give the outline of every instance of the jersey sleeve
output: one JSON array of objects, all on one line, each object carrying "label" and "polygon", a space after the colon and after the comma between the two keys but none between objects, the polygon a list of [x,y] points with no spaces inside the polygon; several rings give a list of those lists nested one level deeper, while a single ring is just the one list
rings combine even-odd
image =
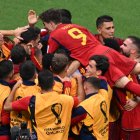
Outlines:
[{"label": "jersey sleeve", "polygon": [[74,109],[73,110],[72,114],[71,125],[75,125],[76,124],[82,120],[86,118],[87,113],[86,110],[82,107],[80,106]]},{"label": "jersey sleeve", "polygon": [[73,108],[76,108],[74,107],[78,106],[79,102],[79,100],[77,96],[75,96],[74,98],[73,96],[74,104]]},{"label": "jersey sleeve", "polygon": [[16,101],[12,102],[12,110],[17,111],[22,111],[23,110],[28,111],[28,107],[30,102],[30,100],[32,96],[28,96],[26,97]]}]

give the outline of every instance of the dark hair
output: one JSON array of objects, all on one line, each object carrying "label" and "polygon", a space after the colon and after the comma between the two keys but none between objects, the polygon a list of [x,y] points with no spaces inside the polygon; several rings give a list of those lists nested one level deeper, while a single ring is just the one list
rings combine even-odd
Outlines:
[{"label": "dark hair", "polygon": [[84,82],[87,82],[91,84],[94,88],[99,89],[100,89],[100,81],[101,83],[100,79],[92,76],[93,77],[86,78]]},{"label": "dark hair", "polygon": [[42,90],[47,90],[52,89],[54,82],[53,74],[48,70],[44,70],[40,72],[39,71],[38,78],[39,86],[40,86]]},{"label": "dark hair", "polygon": [[13,70],[13,65],[12,61],[8,60],[2,60],[0,63],[0,79],[5,79]]},{"label": "dark hair", "polygon": [[26,52],[23,46],[19,45],[17,45],[13,47],[11,51],[11,58],[13,63],[15,64],[19,64],[23,62],[24,62],[24,61],[26,57]]},{"label": "dark hair", "polygon": [[59,9],[58,11],[60,12],[61,20],[62,23],[65,24],[69,24],[73,22],[71,22],[72,16],[69,10],[65,9]]},{"label": "dark hair", "polygon": [[20,67],[20,75],[23,80],[31,80],[29,79],[33,78],[33,76],[34,76],[36,72],[36,68],[32,61],[28,60],[29,61],[25,61]]},{"label": "dark hair", "polygon": [[54,55],[55,54],[45,54],[42,59],[42,63],[43,69],[47,69],[50,70],[51,62],[52,64],[52,59]]},{"label": "dark hair", "polygon": [[52,21],[56,24],[61,23],[61,17],[60,13],[58,9],[51,9],[47,10],[40,14],[39,17],[42,21],[48,23]]},{"label": "dark hair", "polygon": [[140,53],[140,38],[135,36],[128,36],[128,37],[137,48],[138,49],[138,53]]},{"label": "dark hair", "polygon": [[120,52],[120,47],[118,43],[115,39],[107,38],[105,39],[104,40],[105,45],[104,43],[104,45],[109,47],[119,52]]},{"label": "dark hair", "polygon": [[107,15],[103,15],[101,16],[96,19],[96,27],[98,28],[105,22],[113,22],[113,18],[110,16]]},{"label": "dark hair", "polygon": [[67,56],[63,54],[58,53],[60,54],[55,53],[53,58],[52,61],[51,66],[52,70],[55,74],[59,74],[64,71],[64,70],[69,63],[69,60]]},{"label": "dark hair", "polygon": [[36,40],[38,36],[40,33],[40,29],[36,27],[29,27],[28,30],[22,33],[21,32],[21,37],[24,39],[20,41],[22,42],[20,43],[25,43],[26,44],[30,42],[32,40]]},{"label": "dark hair", "polygon": [[103,76],[108,69],[109,67],[109,61],[107,57],[102,55],[95,55],[89,58],[91,59],[88,60],[94,60],[96,63],[96,68],[97,70],[101,70],[102,72],[102,74]]}]

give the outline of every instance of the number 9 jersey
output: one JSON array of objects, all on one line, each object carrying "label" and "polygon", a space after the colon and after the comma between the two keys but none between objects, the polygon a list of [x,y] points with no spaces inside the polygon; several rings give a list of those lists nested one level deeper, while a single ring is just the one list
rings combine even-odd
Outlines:
[{"label": "number 9 jersey", "polygon": [[85,28],[81,26],[74,24],[59,24],[55,30],[51,32],[50,37],[48,43],[49,44],[48,49],[48,53],[52,53],[56,51],[59,47],[61,47],[70,52],[71,52],[70,56],[75,59],[79,60],[82,64],[82,65],[86,66],[88,63],[89,57],[92,56],[93,52],[94,52],[94,48],[99,45],[101,45],[102,46],[100,42],[94,37],[92,33],[91,33]]}]

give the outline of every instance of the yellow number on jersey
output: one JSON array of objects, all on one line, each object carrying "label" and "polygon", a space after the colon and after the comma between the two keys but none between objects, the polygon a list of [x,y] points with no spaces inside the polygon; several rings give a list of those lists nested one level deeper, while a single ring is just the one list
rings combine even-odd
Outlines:
[{"label": "yellow number on jersey", "polygon": [[[71,28],[73,29],[68,30],[68,33],[72,38],[77,39],[82,39],[82,40],[81,44],[84,45],[86,45],[87,37],[82,31],[76,28]],[[76,32],[77,32],[77,33],[76,34]]]}]

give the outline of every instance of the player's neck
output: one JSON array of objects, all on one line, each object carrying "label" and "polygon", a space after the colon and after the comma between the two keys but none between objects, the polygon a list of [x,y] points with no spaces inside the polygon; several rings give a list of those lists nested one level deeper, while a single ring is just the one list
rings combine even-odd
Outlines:
[{"label": "player's neck", "polygon": [[104,40],[102,36],[103,35],[99,35],[99,39],[102,44],[104,45],[105,43],[104,44]]},{"label": "player's neck", "polygon": [[47,94],[48,92],[52,92],[54,90],[50,89],[47,89],[49,90],[42,90],[41,93],[43,94]]}]

